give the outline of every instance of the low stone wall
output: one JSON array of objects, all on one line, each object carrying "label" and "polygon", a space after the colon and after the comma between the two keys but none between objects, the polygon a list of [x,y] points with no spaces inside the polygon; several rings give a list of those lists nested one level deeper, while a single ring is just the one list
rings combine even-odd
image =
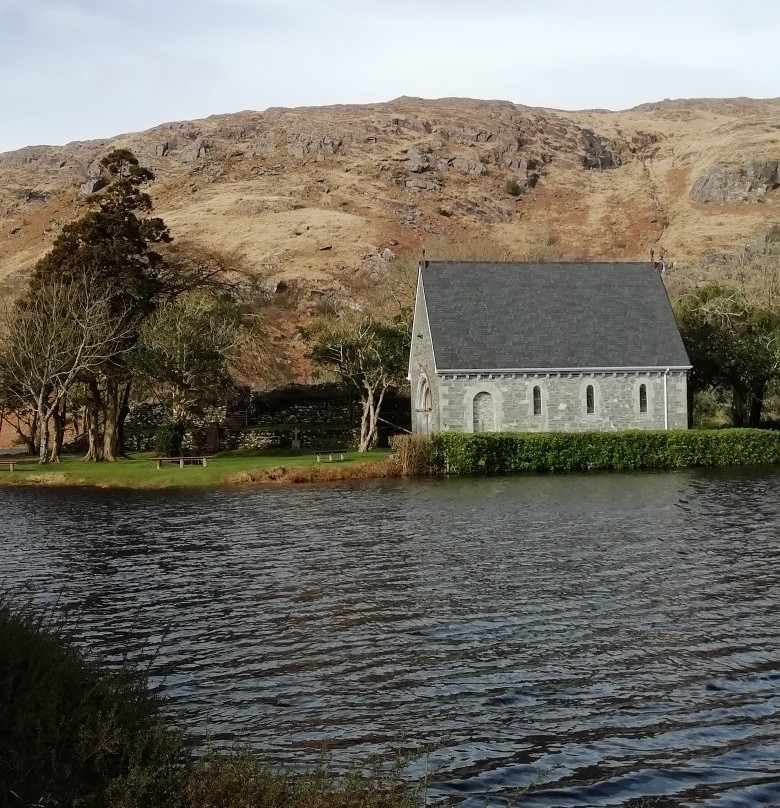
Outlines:
[{"label": "low stone wall", "polygon": [[[332,448],[353,447],[358,444],[361,406],[357,398],[348,396],[335,384],[293,385],[268,392],[248,394],[229,407],[211,407],[201,413],[183,437],[182,451],[198,454],[240,449],[266,449],[291,450],[297,435],[301,451]],[[128,419],[126,433],[126,447],[132,451],[154,451],[156,430],[170,417],[158,404],[135,405]],[[382,411],[382,417],[398,426],[393,428],[381,421],[379,427],[379,446],[387,446],[388,436],[410,428],[410,405],[408,395],[392,392],[387,395]]]},{"label": "low stone wall", "polygon": [[[292,449],[295,435],[293,428],[268,425],[256,427],[236,432],[230,431],[225,437],[226,447],[240,449]],[[311,425],[296,427],[301,452],[305,452],[320,449],[353,447],[358,444],[360,431],[348,426],[338,427],[318,427]]]},{"label": "low stone wall", "polygon": [[[221,427],[219,431],[219,451],[243,449],[267,449],[292,450],[296,432],[301,452],[313,451],[317,449],[345,448],[357,445],[360,431],[347,425],[334,427],[313,425],[290,426],[269,424],[237,429]],[[218,451],[213,447],[209,447],[206,428],[197,428],[185,433],[182,444],[182,449],[189,452]]]}]

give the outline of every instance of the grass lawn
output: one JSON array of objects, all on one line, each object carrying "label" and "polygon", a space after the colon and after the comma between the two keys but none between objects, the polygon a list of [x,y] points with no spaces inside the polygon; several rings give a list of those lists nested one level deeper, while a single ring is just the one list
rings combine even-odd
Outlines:
[{"label": "grass lawn", "polygon": [[182,468],[173,464],[165,464],[159,471],[154,461],[155,453],[133,453],[130,458],[113,463],[83,462],[79,456],[65,456],[60,464],[39,465],[36,459],[20,458],[15,471],[11,474],[5,467],[0,467],[0,484],[94,485],[100,487],[148,488],[203,487],[245,482],[262,482],[263,478],[284,481],[286,471],[295,469],[316,472],[324,479],[333,478],[356,469],[361,464],[385,460],[390,454],[389,450],[377,449],[368,453],[348,452],[344,461],[337,459],[330,463],[325,455],[323,462],[318,465],[315,454],[289,453],[256,454],[249,452],[235,451],[218,454],[208,461],[207,467],[189,465]]}]

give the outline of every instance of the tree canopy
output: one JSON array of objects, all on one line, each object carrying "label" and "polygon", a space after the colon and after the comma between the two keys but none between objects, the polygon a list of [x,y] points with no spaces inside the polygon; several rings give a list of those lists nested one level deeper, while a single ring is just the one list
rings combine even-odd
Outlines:
[{"label": "tree canopy", "polygon": [[199,409],[224,390],[229,381],[227,354],[238,338],[242,317],[240,309],[229,297],[215,295],[205,290],[188,292],[174,300],[163,303],[141,325],[138,343],[133,353],[132,362],[142,384],[154,392],[156,398],[165,405],[175,423],[181,427]]},{"label": "tree canopy", "polygon": [[[153,205],[143,186],[155,178],[129,150],[121,149],[110,152],[99,162],[103,185],[88,201],[89,209],[62,229],[49,251],[35,266],[27,289],[10,312],[0,364],[1,399],[21,414],[35,412],[31,427],[35,429],[41,461],[56,460],[68,395],[85,406],[88,459],[115,460],[122,452],[123,423],[129,409],[133,379],[139,372],[180,399],[185,410],[192,405],[197,389],[216,389],[223,376],[224,358],[217,355],[239,313],[223,304],[204,306],[207,295],[187,297],[193,288],[216,287],[223,268],[208,251],[184,250],[166,258],[160,248],[172,241],[163,219],[149,215]],[[55,441],[50,454],[47,444],[53,419]],[[145,339],[141,355],[138,348],[141,336]]]},{"label": "tree canopy", "polygon": [[694,389],[721,388],[730,391],[732,399],[732,419],[735,426],[757,426],[760,420],[768,384],[780,374],[780,314],[777,310],[749,303],[743,294],[736,289],[710,284],[682,297],[676,308],[677,319],[692,366],[691,383]]}]

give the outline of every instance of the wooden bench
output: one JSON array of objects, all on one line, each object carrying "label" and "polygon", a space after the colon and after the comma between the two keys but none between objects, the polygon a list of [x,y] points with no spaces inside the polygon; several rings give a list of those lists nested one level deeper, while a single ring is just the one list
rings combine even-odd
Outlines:
[{"label": "wooden bench", "polygon": [[340,456],[340,460],[345,460],[345,454],[350,450],[346,449],[330,449],[328,450],[316,450],[315,452],[317,463],[321,462],[324,455],[328,455],[328,459],[331,463],[333,460],[333,456],[337,454]]},{"label": "wooden bench", "polygon": [[182,470],[185,465],[201,465],[205,467],[207,466],[207,460],[212,458],[204,456],[180,456],[176,457],[157,457],[152,459],[156,461],[156,469],[161,469],[163,463],[177,463]]},{"label": "wooden bench", "polygon": [[7,466],[9,467],[9,471],[12,472],[15,470],[16,465],[18,465],[18,461],[10,461],[2,460],[4,461],[0,461],[0,466]]}]

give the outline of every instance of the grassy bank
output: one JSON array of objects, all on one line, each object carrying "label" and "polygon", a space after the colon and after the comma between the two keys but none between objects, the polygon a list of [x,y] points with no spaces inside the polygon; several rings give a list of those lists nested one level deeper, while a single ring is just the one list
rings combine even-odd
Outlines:
[{"label": "grassy bank", "polygon": [[0,468],[0,484],[27,484],[60,486],[77,485],[115,488],[159,489],[189,487],[212,487],[221,485],[278,482],[296,483],[393,476],[393,467],[387,462],[390,450],[375,450],[369,453],[348,452],[342,462],[337,456],[331,463],[326,458],[318,464],[315,454],[261,454],[237,451],[219,454],[209,461],[206,467],[191,465],[180,468],[176,465],[166,464],[158,470],[152,453],[138,453],[114,463],[100,463],[84,462],[77,456],[65,456],[61,463],[41,465],[33,458],[22,458],[13,474],[5,468]]},{"label": "grassy bank", "polygon": [[416,791],[401,782],[397,768],[388,772],[356,770],[346,776],[335,776],[322,769],[305,774],[280,771],[251,753],[210,752],[198,756],[195,741],[177,725],[166,701],[149,689],[144,673],[129,668],[109,669],[98,660],[86,658],[65,629],[28,608],[16,606],[0,594],[0,728],[0,806],[81,806],[87,808],[259,808],[410,808],[418,803]]},{"label": "grassy bank", "polygon": [[319,463],[315,454],[234,451],[217,454],[205,467],[168,464],[157,470],[153,453],[139,453],[115,463],[89,463],[68,455],[61,463],[42,466],[33,458],[21,459],[13,474],[0,467],[0,484],[70,486],[147,489],[191,488],[272,483],[292,484],[439,474],[470,475],[500,475],[521,473],[604,470],[675,469],[703,466],[780,465],[780,431],[764,429],[722,429],[718,430],[692,430],[561,433],[438,433],[430,437],[406,435],[394,438],[392,457],[390,450],[375,450],[369,453],[348,452],[342,461],[337,454],[331,462],[325,454]]}]

